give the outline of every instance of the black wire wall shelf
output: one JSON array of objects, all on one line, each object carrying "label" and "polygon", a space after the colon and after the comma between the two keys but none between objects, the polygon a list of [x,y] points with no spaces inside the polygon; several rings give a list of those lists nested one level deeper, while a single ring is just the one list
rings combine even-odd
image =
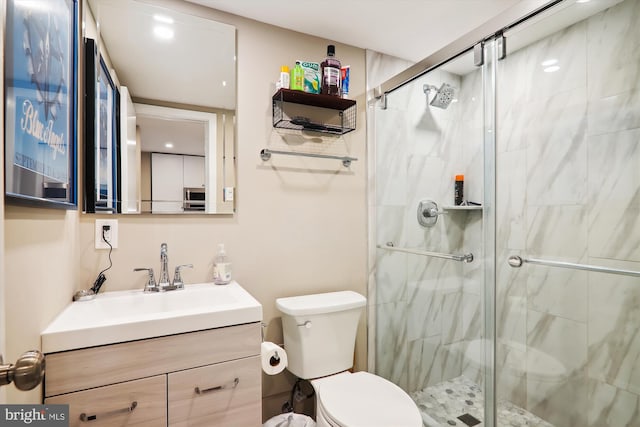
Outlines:
[{"label": "black wire wall shelf", "polygon": [[356,129],[356,117],[357,109],[355,100],[341,98],[336,96],[308,93],[301,91],[286,89],[279,89],[272,97],[273,127],[283,129],[318,132],[335,135],[343,135]]}]

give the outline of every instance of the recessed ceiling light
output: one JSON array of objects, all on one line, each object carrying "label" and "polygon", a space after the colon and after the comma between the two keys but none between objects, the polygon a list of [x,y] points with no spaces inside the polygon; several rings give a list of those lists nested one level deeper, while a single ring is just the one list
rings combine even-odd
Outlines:
[{"label": "recessed ceiling light", "polygon": [[165,147],[168,148],[173,148],[174,146],[174,144],[169,142],[170,143],[165,143]]},{"label": "recessed ceiling light", "polygon": [[222,81],[222,86],[225,87],[226,87],[227,83],[226,81]]},{"label": "recessed ceiling light", "polygon": [[576,0],[576,3],[586,3],[590,1],[591,0]]},{"label": "recessed ceiling light", "polygon": [[560,66],[554,65],[547,67],[543,69],[543,71],[549,73],[558,71],[560,68]]},{"label": "recessed ceiling light", "polygon": [[160,39],[167,40],[171,39],[174,37],[174,33],[173,29],[167,27],[161,26],[155,26],[153,31],[155,36]]},{"label": "recessed ceiling light", "polygon": [[544,67],[548,67],[554,65],[558,63],[558,60],[556,59],[549,59],[544,61],[540,64]]},{"label": "recessed ceiling light", "polygon": [[153,18],[154,20],[158,22],[168,24],[172,24],[174,23],[174,19],[171,17],[165,15],[155,14],[154,13]]}]

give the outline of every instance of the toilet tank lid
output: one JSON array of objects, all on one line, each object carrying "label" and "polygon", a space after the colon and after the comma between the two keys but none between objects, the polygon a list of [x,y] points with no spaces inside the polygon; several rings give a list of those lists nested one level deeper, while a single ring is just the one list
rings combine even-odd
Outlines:
[{"label": "toilet tank lid", "polygon": [[366,298],[362,295],[353,291],[341,291],[335,292],[298,296],[276,299],[276,306],[282,313],[293,316],[310,315],[328,313],[342,311],[362,307],[366,304]]}]

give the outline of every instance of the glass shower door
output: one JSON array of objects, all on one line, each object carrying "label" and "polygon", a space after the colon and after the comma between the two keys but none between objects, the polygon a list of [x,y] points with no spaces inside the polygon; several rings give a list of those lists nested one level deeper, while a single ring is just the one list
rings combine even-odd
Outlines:
[{"label": "glass shower door", "polygon": [[588,2],[566,2],[506,32],[508,56],[497,64],[496,266],[497,364],[498,426],[510,426],[510,419],[499,417],[502,411],[510,412],[513,404],[525,410],[529,425],[567,427],[611,427],[640,426],[638,415],[640,404],[640,282],[637,276],[585,270],[583,265],[615,270],[640,271],[640,36],[640,2],[635,0]]},{"label": "glass shower door", "polygon": [[[386,96],[386,108],[375,109],[375,295],[375,372],[397,384],[411,395],[421,411],[426,426],[471,424],[484,418],[484,384],[485,368],[483,226],[483,70],[474,64],[472,51],[462,55],[398,88]],[[463,206],[455,205],[454,191],[456,175],[464,175]]]}]

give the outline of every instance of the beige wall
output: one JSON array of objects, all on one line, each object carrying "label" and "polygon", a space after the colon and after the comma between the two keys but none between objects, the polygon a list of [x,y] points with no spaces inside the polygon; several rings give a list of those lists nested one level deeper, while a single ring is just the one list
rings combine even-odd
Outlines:
[{"label": "beige wall", "polygon": [[[298,135],[285,135],[273,130],[271,124],[271,98],[281,65],[292,65],[296,59],[323,60],[329,41],[261,24],[226,14],[208,11],[209,16],[237,27],[238,61],[237,175],[236,214],[232,216],[206,217],[152,216],[119,216],[119,248],[113,252],[113,267],[107,274],[104,291],[143,288],[144,275],[132,271],[134,267],[159,267],[159,245],[168,242],[170,266],[192,262],[196,268],[183,272],[186,283],[209,281],[212,274],[212,262],[218,242],[224,243],[233,262],[235,279],[262,303],[268,339],[281,343],[281,326],[274,300],[278,297],[345,289],[366,293],[366,186],[364,78],[364,50],[337,44],[336,51],[343,64],[351,65],[351,96],[358,101],[358,129],[340,138],[306,141]],[[107,252],[94,250],[94,221],[98,216],[48,210],[7,207],[5,222],[6,239],[8,350],[9,359],[25,350],[39,347],[39,332],[70,301],[73,290],[90,286],[98,272],[108,265]],[[359,157],[348,170],[339,161],[307,158],[275,157],[267,163],[260,161],[259,150],[266,147],[284,149],[289,143],[298,149]],[[290,389],[290,377],[282,375],[264,378],[265,416],[277,413]],[[366,329],[363,315],[357,343],[356,367],[366,369]],[[10,392],[10,401],[39,401],[39,392]],[[187,10],[202,11],[200,7],[184,3],[180,5]]]}]

